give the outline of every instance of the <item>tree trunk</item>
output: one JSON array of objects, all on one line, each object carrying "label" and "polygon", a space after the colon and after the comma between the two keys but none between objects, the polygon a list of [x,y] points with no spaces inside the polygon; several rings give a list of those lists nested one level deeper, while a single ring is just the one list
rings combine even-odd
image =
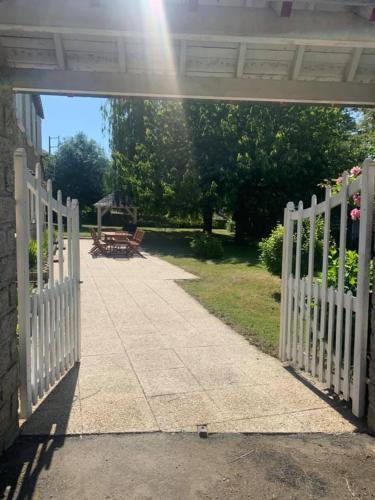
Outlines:
[{"label": "tree trunk", "polygon": [[203,223],[203,231],[204,231],[210,234],[212,233],[213,219],[213,211],[211,207],[204,207],[202,211]]}]

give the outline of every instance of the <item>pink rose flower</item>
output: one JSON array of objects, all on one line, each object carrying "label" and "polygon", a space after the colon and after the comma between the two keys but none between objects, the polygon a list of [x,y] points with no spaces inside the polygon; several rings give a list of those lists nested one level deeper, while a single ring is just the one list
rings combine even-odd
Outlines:
[{"label": "pink rose flower", "polygon": [[357,166],[356,166],[354,167],[350,170],[350,172],[354,177],[356,177],[361,174],[361,167]]},{"label": "pink rose flower", "polygon": [[343,181],[342,177],[338,177],[336,180],[336,184],[338,185],[342,184],[342,179]]},{"label": "pink rose flower", "polygon": [[360,218],[360,209],[356,208],[354,208],[350,213],[351,219],[354,221],[358,221]]},{"label": "pink rose flower", "polygon": [[361,195],[358,193],[357,193],[353,195],[353,202],[355,205],[360,206],[361,202]]}]

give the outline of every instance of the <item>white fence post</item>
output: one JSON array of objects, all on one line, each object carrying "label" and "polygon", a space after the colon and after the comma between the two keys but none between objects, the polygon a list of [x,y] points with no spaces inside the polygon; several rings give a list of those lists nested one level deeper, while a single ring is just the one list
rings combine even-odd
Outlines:
[{"label": "white fence post", "polygon": [[29,239],[29,201],[27,184],[25,175],[26,163],[26,152],[22,149],[17,149],[14,155],[15,177],[16,226],[17,244],[17,268],[18,290],[18,313],[20,353],[20,412],[21,418],[26,418],[31,414],[32,406],[31,381],[31,356],[30,333],[30,305],[29,282],[29,253],[28,249]]},{"label": "white fence post", "polygon": [[302,235],[303,213],[303,203],[301,200],[298,205],[297,232],[296,252],[295,267],[295,276],[294,299],[294,304],[293,327],[293,338],[292,355],[294,360],[297,361],[298,337],[298,309],[300,290],[301,264],[301,251]]},{"label": "white fence post", "polygon": [[366,374],[368,327],[369,285],[369,266],[371,255],[372,229],[373,218],[374,200],[375,162],[367,158],[363,165],[361,181],[361,211],[360,218],[359,249],[358,275],[357,282],[357,301],[360,306],[356,316],[353,384],[352,407],[354,415],[360,417],[364,416],[365,406]]},{"label": "white fence post", "polygon": [[280,331],[279,352],[279,356],[282,361],[286,361],[287,324],[288,290],[289,277],[292,271],[292,261],[293,239],[293,222],[291,219],[291,212],[294,211],[294,203],[289,202],[284,210],[284,234],[283,245],[282,268],[281,306]]},{"label": "white fence post", "polygon": [[336,326],[335,358],[334,387],[336,393],[340,393],[341,373],[342,339],[343,320],[344,312],[345,273],[346,246],[347,234],[348,204],[348,173],[344,171],[342,178],[342,185],[340,193],[341,199],[340,227],[339,248],[339,266],[337,292]]},{"label": "white fence post", "polygon": [[72,229],[73,237],[73,255],[74,253],[73,267],[74,271],[73,272],[74,279],[76,283],[75,290],[76,291],[75,298],[75,327],[76,333],[75,356],[75,362],[78,362],[80,359],[81,348],[80,327],[81,318],[80,307],[80,244],[79,221],[79,205],[78,200],[74,199],[72,202],[73,211],[72,215],[73,219],[72,218],[73,230]]},{"label": "white fence post", "polygon": [[331,192],[330,188],[326,188],[325,197],[324,224],[323,258],[322,267],[321,311],[319,331],[319,365],[318,369],[319,381],[323,383],[324,377],[324,356],[326,344],[325,341],[325,335],[327,319],[327,303],[328,289],[327,285],[328,271],[329,247],[330,239],[331,211]]}]

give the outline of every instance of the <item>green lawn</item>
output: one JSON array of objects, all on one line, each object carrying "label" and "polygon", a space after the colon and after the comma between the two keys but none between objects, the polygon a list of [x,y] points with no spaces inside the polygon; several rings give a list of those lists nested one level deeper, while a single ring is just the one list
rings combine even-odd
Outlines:
[{"label": "green lawn", "polygon": [[276,355],[278,347],[280,296],[280,280],[267,272],[258,262],[258,254],[256,246],[241,246],[235,245],[232,236],[225,231],[215,231],[223,242],[225,251],[224,258],[219,261],[201,261],[192,256],[189,245],[190,238],[194,234],[194,230],[147,228],[143,246],[145,250],[157,255],[171,263],[179,266],[201,278],[198,280],[181,282],[181,286],[204,305],[207,309],[232,327],[266,352],[271,354]]}]

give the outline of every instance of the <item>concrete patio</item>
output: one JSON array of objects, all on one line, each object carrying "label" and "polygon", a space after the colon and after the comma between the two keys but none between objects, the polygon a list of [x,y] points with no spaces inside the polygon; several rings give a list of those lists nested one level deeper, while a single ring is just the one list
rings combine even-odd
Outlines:
[{"label": "concrete patio", "polygon": [[23,434],[86,434],[164,431],[169,432],[187,431],[196,432],[197,424],[207,424],[209,432],[280,432],[289,433],[312,432],[338,433],[354,431],[358,426],[341,403],[333,401],[283,367],[278,360],[264,354],[219,320],[211,315],[178,285],[177,280],[194,279],[192,275],[154,256],[145,254],[146,258],[121,259],[93,258],[87,253],[92,243],[88,240],[81,240],[82,301],[82,357],[80,365],[71,370],[36,410],[23,428]]}]

